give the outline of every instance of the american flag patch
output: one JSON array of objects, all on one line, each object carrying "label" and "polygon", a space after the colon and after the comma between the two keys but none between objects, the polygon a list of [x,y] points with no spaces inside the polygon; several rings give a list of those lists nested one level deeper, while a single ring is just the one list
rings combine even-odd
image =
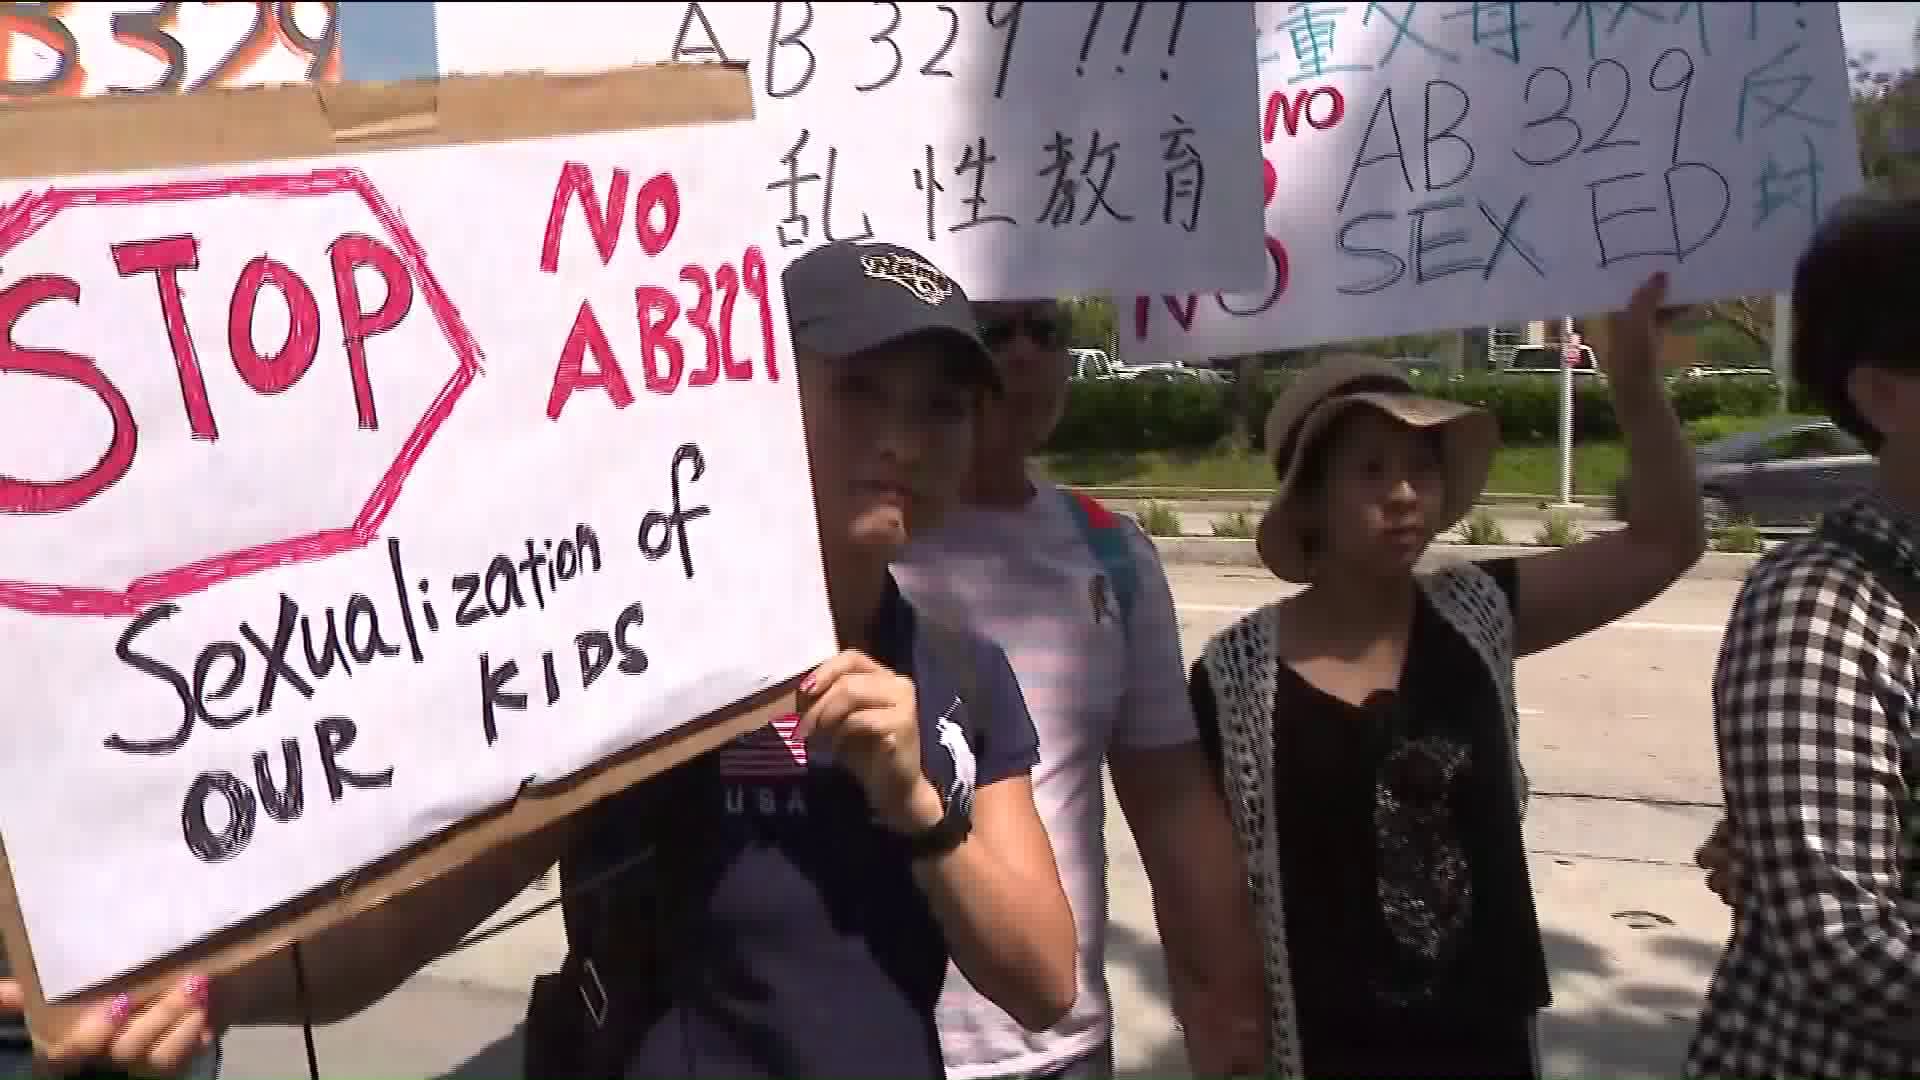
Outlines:
[{"label": "american flag patch", "polygon": [[775,719],[768,725],[740,737],[717,751],[719,773],[724,780],[758,780],[791,778],[805,773],[809,764],[805,742],[794,735],[800,720],[796,714],[789,714]]}]

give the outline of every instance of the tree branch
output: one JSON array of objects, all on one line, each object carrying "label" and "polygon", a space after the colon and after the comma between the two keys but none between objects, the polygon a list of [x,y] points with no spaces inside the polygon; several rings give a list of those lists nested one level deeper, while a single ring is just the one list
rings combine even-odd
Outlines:
[{"label": "tree branch", "polygon": [[1763,305],[1771,301],[1757,301],[1751,298],[1736,298],[1728,300],[1711,302],[1701,306],[1701,311],[1706,317],[1730,327],[1764,350],[1771,350],[1773,333],[1771,311]]}]

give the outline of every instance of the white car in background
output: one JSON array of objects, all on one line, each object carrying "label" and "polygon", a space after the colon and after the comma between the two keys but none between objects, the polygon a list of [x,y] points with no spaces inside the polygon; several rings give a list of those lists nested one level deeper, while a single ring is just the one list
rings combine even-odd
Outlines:
[{"label": "white car in background", "polygon": [[1137,380],[1175,380],[1223,383],[1227,380],[1221,373],[1210,368],[1190,367],[1174,361],[1148,364],[1123,366],[1118,377]]},{"label": "white car in background", "polygon": [[1179,379],[1212,382],[1225,382],[1224,376],[1209,369],[1189,367],[1176,362],[1166,362],[1136,365],[1127,365],[1114,361],[1104,349],[1070,348],[1069,353],[1073,363],[1071,378],[1079,380],[1121,379],[1175,380]]},{"label": "white car in background", "polygon": [[1082,348],[1069,348],[1069,354],[1073,362],[1072,378],[1078,380],[1088,380],[1126,377],[1116,372],[1117,366],[1105,350]]}]

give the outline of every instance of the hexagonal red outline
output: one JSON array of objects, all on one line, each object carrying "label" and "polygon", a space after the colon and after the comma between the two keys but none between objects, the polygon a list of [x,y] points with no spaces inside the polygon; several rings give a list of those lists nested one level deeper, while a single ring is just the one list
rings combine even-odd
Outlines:
[{"label": "hexagonal red outline", "polygon": [[379,528],[432,437],[481,369],[482,351],[428,267],[422,249],[396,213],[358,168],[327,168],[304,173],[241,177],[110,188],[59,188],[33,193],[0,210],[0,257],[13,249],[62,212],[73,208],[206,200],[233,196],[286,198],[347,192],[359,195],[395,244],[396,252],[456,355],[456,367],[350,525],[205,558],[184,566],[141,577],[120,590],[43,585],[0,579],[0,607],[45,614],[131,616],[153,604],[202,590],[220,582],[276,567],[312,561],[365,546],[377,538]]}]

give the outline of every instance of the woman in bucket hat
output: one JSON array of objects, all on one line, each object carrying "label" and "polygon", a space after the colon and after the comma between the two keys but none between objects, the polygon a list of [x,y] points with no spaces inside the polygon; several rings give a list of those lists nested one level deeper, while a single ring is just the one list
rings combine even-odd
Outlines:
[{"label": "woman in bucket hat", "polygon": [[1515,749],[1514,660],[1603,626],[1651,600],[1697,560],[1705,543],[1691,451],[1666,396],[1653,354],[1665,275],[1654,275],[1610,321],[1609,382],[1630,458],[1631,516],[1625,529],[1533,557],[1470,562],[1416,574],[1428,544],[1467,515],[1485,484],[1499,431],[1483,409],[1418,396],[1397,367],[1363,358],[1330,362],[1299,375],[1275,404],[1265,430],[1279,485],[1259,531],[1258,550],[1271,572],[1306,589],[1254,612],[1214,637],[1193,669],[1191,691],[1201,730],[1223,779],[1258,911],[1271,1001],[1270,1073],[1314,1077],[1537,1077],[1532,1020],[1551,999],[1520,827],[1527,786]]}]

